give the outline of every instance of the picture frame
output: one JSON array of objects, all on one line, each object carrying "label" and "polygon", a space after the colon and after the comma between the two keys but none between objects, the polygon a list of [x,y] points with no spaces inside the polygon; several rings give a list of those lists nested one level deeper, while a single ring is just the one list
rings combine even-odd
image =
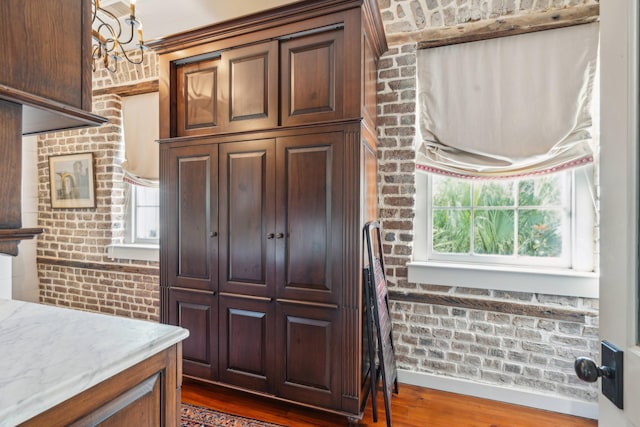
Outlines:
[{"label": "picture frame", "polygon": [[96,203],[95,194],[94,163],[92,152],[49,156],[49,169],[51,204],[51,208],[95,208]]}]

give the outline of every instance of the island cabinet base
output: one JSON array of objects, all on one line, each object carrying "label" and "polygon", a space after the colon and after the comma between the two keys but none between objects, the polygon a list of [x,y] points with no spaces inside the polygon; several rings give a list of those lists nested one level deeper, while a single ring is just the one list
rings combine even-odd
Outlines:
[{"label": "island cabinet base", "polygon": [[179,426],[180,393],[182,381],[181,364],[182,354],[181,342],[135,365],[25,422],[21,426],[163,426]]}]

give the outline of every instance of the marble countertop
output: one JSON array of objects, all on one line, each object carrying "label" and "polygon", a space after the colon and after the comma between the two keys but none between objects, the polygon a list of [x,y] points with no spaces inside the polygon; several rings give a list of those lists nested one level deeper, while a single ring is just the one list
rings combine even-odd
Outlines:
[{"label": "marble countertop", "polygon": [[178,327],[157,323],[12,300],[0,299],[0,426],[11,426],[23,422],[44,411],[76,395],[186,338],[189,331]]}]

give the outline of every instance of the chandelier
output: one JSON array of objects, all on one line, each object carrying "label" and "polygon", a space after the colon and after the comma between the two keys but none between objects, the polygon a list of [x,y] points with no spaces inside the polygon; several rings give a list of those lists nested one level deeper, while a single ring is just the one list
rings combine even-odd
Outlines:
[{"label": "chandelier", "polygon": [[[135,8],[136,0],[130,0],[129,11],[129,17],[124,19],[124,26],[115,14],[101,7],[99,0],[92,0],[92,61],[93,71],[96,71],[96,61],[102,61],[104,67],[111,72],[117,72],[118,62],[125,60],[133,64],[141,64],[143,61],[143,56],[144,44],[142,34],[142,23],[135,17]],[[124,49],[128,48],[133,41],[137,32],[137,44],[134,44],[135,48],[128,52]],[[132,51],[141,53],[133,58],[131,57]],[[126,37],[122,31],[128,28]]]}]

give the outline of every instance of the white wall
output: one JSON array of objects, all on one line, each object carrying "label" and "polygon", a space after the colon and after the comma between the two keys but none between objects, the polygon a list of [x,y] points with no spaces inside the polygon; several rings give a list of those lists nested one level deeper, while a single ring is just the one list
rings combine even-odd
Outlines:
[{"label": "white wall", "polygon": [[[36,260],[36,239],[32,240],[23,240],[19,245],[19,255],[9,259],[9,281],[10,297],[19,300],[37,302],[39,298],[39,291]],[[37,159],[37,136],[23,137],[22,162],[22,226],[26,228],[37,227],[38,223],[38,182]],[[4,270],[0,260],[0,282]]]},{"label": "white wall", "polygon": [[0,255],[0,299],[4,298],[8,299],[12,299],[12,283],[11,279],[12,265],[11,257],[6,255]]}]

